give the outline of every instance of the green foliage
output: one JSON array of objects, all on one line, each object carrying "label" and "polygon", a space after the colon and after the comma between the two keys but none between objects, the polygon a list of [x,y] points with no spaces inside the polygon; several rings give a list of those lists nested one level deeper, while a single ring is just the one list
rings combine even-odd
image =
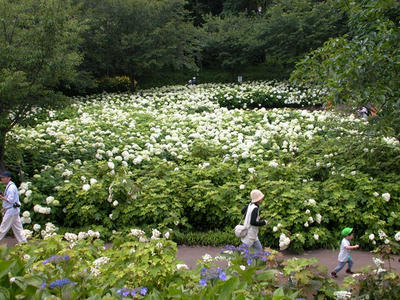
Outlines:
[{"label": "green foliage", "polygon": [[326,100],[337,105],[343,103],[353,106],[364,105],[372,102],[378,109],[379,116],[376,120],[382,131],[399,135],[399,85],[398,81],[399,67],[400,36],[398,24],[400,15],[400,7],[398,1],[370,0],[368,1],[342,1],[342,5],[349,17],[349,34],[329,40],[324,46],[316,50],[297,64],[296,70],[292,75],[292,79],[296,82],[300,81],[321,86],[327,87],[329,92]]},{"label": "green foliage", "polygon": [[192,25],[185,20],[184,0],[166,1],[156,1],[131,0],[125,1],[84,1],[81,14],[88,19],[89,29],[85,37],[83,48],[86,54],[82,67],[97,77],[127,75],[132,83],[136,80],[140,82],[142,78],[166,68],[171,68],[175,70],[188,69],[197,70],[194,62],[198,48],[198,42],[196,38],[196,31]]},{"label": "green foliage", "polygon": [[[48,222],[71,228],[86,228],[93,224],[99,225],[107,236],[114,230],[136,226],[146,230],[150,227],[171,228],[182,234],[176,240],[183,243],[218,244],[223,242],[236,244],[232,229],[241,219],[241,209],[248,203],[250,191],[255,188],[265,191],[265,199],[261,208],[261,218],[269,220],[269,225],[261,229],[259,237],[263,244],[278,247],[282,233],[290,239],[289,249],[298,252],[314,248],[337,248],[340,238],[337,234],[343,227],[356,227],[355,241],[368,250],[374,246],[369,236],[383,230],[391,240],[397,231],[400,189],[397,184],[400,170],[398,141],[390,137],[375,136],[369,124],[351,116],[337,115],[329,112],[286,109],[231,110],[220,108],[215,99],[217,95],[222,99],[241,93],[240,99],[253,99],[249,95],[274,93],[286,100],[289,95],[282,85],[271,87],[263,83],[243,84],[239,86],[199,85],[190,88],[181,86],[144,91],[139,94],[101,95],[86,97],[72,106],[73,117],[66,120],[66,112],[55,112],[53,117],[33,128],[20,128],[13,133],[17,150],[6,157],[19,158],[25,178],[20,194],[23,205],[25,228],[31,229],[34,223],[43,225]],[[301,91],[305,101],[315,96]],[[385,239],[375,239],[376,244],[382,243]],[[221,232],[213,235],[210,231]]]},{"label": "green foliage", "polygon": [[17,124],[24,124],[34,121],[36,114],[44,108],[58,106],[64,103],[66,98],[54,91],[61,80],[73,80],[81,58],[77,48],[79,41],[79,33],[81,29],[79,22],[73,15],[75,10],[71,1],[60,1],[56,0],[48,1],[36,0],[10,1],[2,0],[0,4],[0,16],[3,29],[0,35],[0,105],[1,109],[0,120],[0,168],[4,168],[3,158],[7,132]]},{"label": "green foliage", "polygon": [[174,232],[173,239],[177,244],[182,245],[194,246],[198,245],[209,246],[223,246],[228,244],[237,246],[240,244],[240,240],[235,237],[232,233],[232,229],[227,231],[219,231],[197,232]]},{"label": "green foliage", "polygon": [[203,48],[204,55],[207,65],[219,65],[223,70],[227,70],[234,76],[238,75],[240,70],[245,66],[261,60],[263,56],[262,46],[258,37],[259,28],[261,24],[261,18],[249,17],[244,14],[238,14],[240,15],[208,16],[206,22],[203,26],[205,37],[205,44]]}]

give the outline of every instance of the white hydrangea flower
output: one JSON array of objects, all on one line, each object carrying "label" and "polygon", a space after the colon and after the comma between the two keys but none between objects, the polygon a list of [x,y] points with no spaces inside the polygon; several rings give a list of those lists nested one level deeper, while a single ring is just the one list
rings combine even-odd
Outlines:
[{"label": "white hydrangea flower", "polygon": [[334,295],[336,298],[336,300],[342,300],[351,299],[352,297],[352,296],[351,292],[345,291],[336,291],[335,290]]},{"label": "white hydrangea flower", "polygon": [[82,240],[87,238],[88,236],[89,235],[85,232],[79,232],[78,235],[78,240]]},{"label": "white hydrangea flower", "polygon": [[239,189],[243,190],[245,187],[244,183],[243,185],[242,183],[239,187]]},{"label": "white hydrangea flower", "polygon": [[275,161],[270,161],[269,164],[269,166],[275,168],[279,166],[279,164]]},{"label": "white hydrangea flower", "polygon": [[400,241],[400,231],[395,234],[395,239],[396,241]]},{"label": "white hydrangea flower", "polygon": [[316,201],[315,200],[311,198],[311,199],[308,200],[308,204],[313,206],[316,205]]},{"label": "white hydrangea flower", "polygon": [[382,193],[382,197],[387,203],[390,199],[390,193],[384,193],[383,195]]},{"label": "white hydrangea flower", "polygon": [[244,271],[246,268],[244,265],[240,265],[240,269]]},{"label": "white hydrangea flower", "polygon": [[202,260],[205,262],[212,262],[213,259],[211,255],[207,253],[202,256]]},{"label": "white hydrangea flower", "polygon": [[383,266],[384,265],[384,261],[383,261],[380,259],[376,257],[373,257],[372,259],[376,266],[379,267]]},{"label": "white hydrangea flower", "polygon": [[50,196],[46,198],[46,203],[49,205],[54,201],[54,197],[52,196]]},{"label": "white hydrangea flower", "polygon": [[319,239],[319,235],[318,234],[314,234],[314,239],[317,240]]},{"label": "white hydrangea flower", "polygon": [[273,232],[277,232],[278,231],[278,227],[276,226],[273,227]]},{"label": "white hydrangea flower", "polygon": [[83,190],[86,191],[90,190],[91,186],[88,184],[84,184],[82,187]]},{"label": "white hydrangea flower", "polygon": [[310,214],[310,210],[308,208],[305,212],[306,214]]},{"label": "white hydrangea flower", "polygon": [[379,228],[378,233],[380,240],[382,240],[387,237],[386,233],[382,230],[380,229]]},{"label": "white hydrangea flower", "polygon": [[110,161],[106,164],[108,164],[109,169],[114,170],[115,166],[113,162]]},{"label": "white hydrangea flower", "polygon": [[373,195],[373,196],[378,197],[379,195],[379,193],[378,192],[374,192]]},{"label": "white hydrangea flower", "polygon": [[168,230],[164,235],[165,240],[166,239],[169,239],[170,235],[170,233]]},{"label": "white hydrangea flower", "polygon": [[90,181],[90,185],[93,185],[97,183],[97,180],[95,178],[91,178]]},{"label": "white hydrangea flower", "polygon": [[248,171],[251,173],[255,173],[255,169],[253,168],[248,168]]},{"label": "white hydrangea flower", "polygon": [[23,235],[24,235],[26,239],[31,239],[33,234],[34,233],[30,230],[26,229],[23,230]]},{"label": "white hydrangea flower", "polygon": [[185,264],[177,264],[177,270],[188,270],[189,269],[187,265]]},{"label": "white hydrangea flower", "polygon": [[161,234],[161,232],[156,229],[153,229],[152,231],[152,235],[151,239],[159,239],[159,238]]},{"label": "white hydrangea flower", "polygon": [[320,224],[322,220],[322,216],[319,214],[317,214],[315,218],[316,218],[316,222],[319,224]]},{"label": "white hydrangea flower", "polygon": [[30,212],[28,211],[24,211],[22,215],[24,218],[29,218],[30,216]]},{"label": "white hydrangea flower", "polygon": [[304,228],[305,226],[306,228],[309,227],[309,223],[307,222],[305,222],[304,224]]},{"label": "white hydrangea flower", "polygon": [[132,235],[139,237],[141,237],[145,235],[145,232],[139,229],[131,229],[130,232]]},{"label": "white hydrangea flower", "polygon": [[375,236],[372,232],[369,236],[369,238],[370,240],[374,240]]},{"label": "white hydrangea flower", "polygon": [[39,224],[35,224],[33,225],[33,229],[36,233],[37,232],[41,229],[41,225]]},{"label": "white hydrangea flower", "polygon": [[113,201],[113,206],[116,206],[120,203],[116,200]]},{"label": "white hydrangea flower", "polygon": [[290,239],[283,233],[280,235],[279,244],[280,250],[284,250],[287,249],[290,243]]},{"label": "white hydrangea flower", "polygon": [[101,257],[94,260],[92,264],[93,264],[95,268],[99,268],[100,266],[105,264],[109,262],[110,260],[110,258],[108,257]]}]

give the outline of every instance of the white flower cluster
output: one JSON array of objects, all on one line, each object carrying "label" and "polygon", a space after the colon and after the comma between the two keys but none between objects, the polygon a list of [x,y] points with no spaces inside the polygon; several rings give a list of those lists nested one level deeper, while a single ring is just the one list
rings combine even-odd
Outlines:
[{"label": "white flower cluster", "polygon": [[389,201],[391,196],[390,197],[390,193],[384,193],[383,195],[382,193],[382,197],[387,203]]},{"label": "white flower cluster", "polygon": [[26,229],[25,230],[24,228],[23,233],[26,239],[31,239],[33,234],[33,231]]},{"label": "white flower cluster", "polygon": [[280,224],[279,222],[276,227],[275,225],[273,228],[273,232],[277,232],[282,226],[281,222]]},{"label": "white flower cluster", "polygon": [[152,231],[152,235],[151,239],[159,239],[161,234],[161,232],[156,229],[153,229]]},{"label": "white flower cluster", "polygon": [[400,241],[400,231],[395,234],[395,239],[396,241]]},{"label": "white flower cluster", "polygon": [[29,211],[25,211],[22,213],[21,222],[23,224],[30,224],[31,222],[30,213]]},{"label": "white flower cluster", "polygon": [[291,240],[290,242],[289,236],[288,238],[284,233],[281,233],[279,241],[279,244],[280,250],[284,250],[288,248],[290,244]]},{"label": "white flower cluster", "polygon": [[352,296],[351,292],[347,291],[335,291],[334,294],[336,300],[342,300],[351,299],[352,297]]},{"label": "white flower cluster", "polygon": [[50,214],[51,212],[51,208],[49,207],[42,207],[41,205],[37,204],[33,207],[34,212],[42,214]]},{"label": "white flower cluster", "polygon": [[110,260],[110,258],[108,257],[100,257],[93,261],[93,263],[92,263],[95,268],[99,268],[100,266],[105,264],[109,262]]},{"label": "white flower cluster", "polygon": [[58,229],[55,225],[49,222],[45,224],[45,230],[42,230],[41,233],[42,238],[45,240],[51,237],[52,236],[56,235],[56,232]]},{"label": "white flower cluster", "polygon": [[383,261],[380,259],[376,257],[373,257],[372,259],[373,261],[377,267],[382,267],[384,265],[384,261]]},{"label": "white flower cluster", "polygon": [[71,246],[73,247],[77,241],[86,239],[87,237],[98,238],[100,237],[100,233],[96,231],[89,230],[88,232],[79,232],[78,235],[73,233],[68,233],[68,232],[64,234],[64,238],[73,245]]},{"label": "white flower cluster", "polygon": [[211,262],[213,261],[213,257],[209,254],[207,253],[203,255],[202,258],[203,262]]},{"label": "white flower cluster", "polygon": [[185,264],[177,264],[177,270],[188,270],[189,269],[187,265]]}]

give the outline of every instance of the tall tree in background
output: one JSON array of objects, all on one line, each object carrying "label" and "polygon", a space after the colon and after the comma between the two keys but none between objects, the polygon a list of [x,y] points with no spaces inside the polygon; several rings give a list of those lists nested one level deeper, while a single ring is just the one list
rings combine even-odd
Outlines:
[{"label": "tall tree in background", "polygon": [[123,75],[129,76],[132,82],[139,78],[168,67],[178,70],[183,68],[192,69],[197,69],[195,61],[200,47],[196,28],[187,19],[187,13],[184,9],[185,0],[158,1],[154,0],[113,0],[95,1],[82,1],[87,8],[90,28],[85,37],[84,49],[85,55],[84,67],[92,72],[98,77],[106,75],[110,76]]},{"label": "tall tree in background", "polygon": [[262,42],[258,37],[263,19],[256,17],[250,17],[243,13],[239,14],[232,14],[221,16],[207,16],[203,28],[206,38],[203,46],[204,60],[207,66],[219,67],[230,72],[233,76],[238,75],[238,73],[244,66],[262,62],[264,51],[263,53]]},{"label": "tall tree in background", "polygon": [[77,50],[79,38],[79,25],[77,20],[74,16],[74,10],[69,0],[0,0],[0,22],[1,26],[0,35],[0,170],[5,169],[4,158],[7,134],[16,124],[23,124],[32,120],[38,108],[44,108],[62,105],[66,97],[54,91],[61,80],[72,80],[76,74],[76,67],[80,64],[81,58]]},{"label": "tall tree in background", "polygon": [[268,8],[264,17],[266,21],[265,25],[261,30],[259,38],[263,41],[267,61],[272,59],[281,63],[288,72],[292,71],[296,62],[312,50],[322,46],[329,38],[343,35],[347,31],[346,18],[345,13],[329,1],[301,0],[281,0],[272,5]]},{"label": "tall tree in background", "polygon": [[349,14],[349,33],[341,37],[332,39],[298,63],[295,71],[292,75],[292,81],[306,83],[328,88],[327,101],[336,104],[344,103],[353,106],[363,105],[369,103],[374,104],[378,109],[378,127],[390,134],[400,135],[400,25],[400,2],[393,0],[375,0],[353,1],[342,0],[341,5]]}]

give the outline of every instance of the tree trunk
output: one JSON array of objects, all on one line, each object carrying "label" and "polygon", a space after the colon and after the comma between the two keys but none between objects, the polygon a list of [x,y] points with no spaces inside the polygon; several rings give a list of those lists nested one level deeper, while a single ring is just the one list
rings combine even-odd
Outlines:
[{"label": "tree trunk", "polygon": [[4,160],[5,148],[6,135],[8,131],[4,128],[0,130],[0,172],[4,171],[6,169]]}]

